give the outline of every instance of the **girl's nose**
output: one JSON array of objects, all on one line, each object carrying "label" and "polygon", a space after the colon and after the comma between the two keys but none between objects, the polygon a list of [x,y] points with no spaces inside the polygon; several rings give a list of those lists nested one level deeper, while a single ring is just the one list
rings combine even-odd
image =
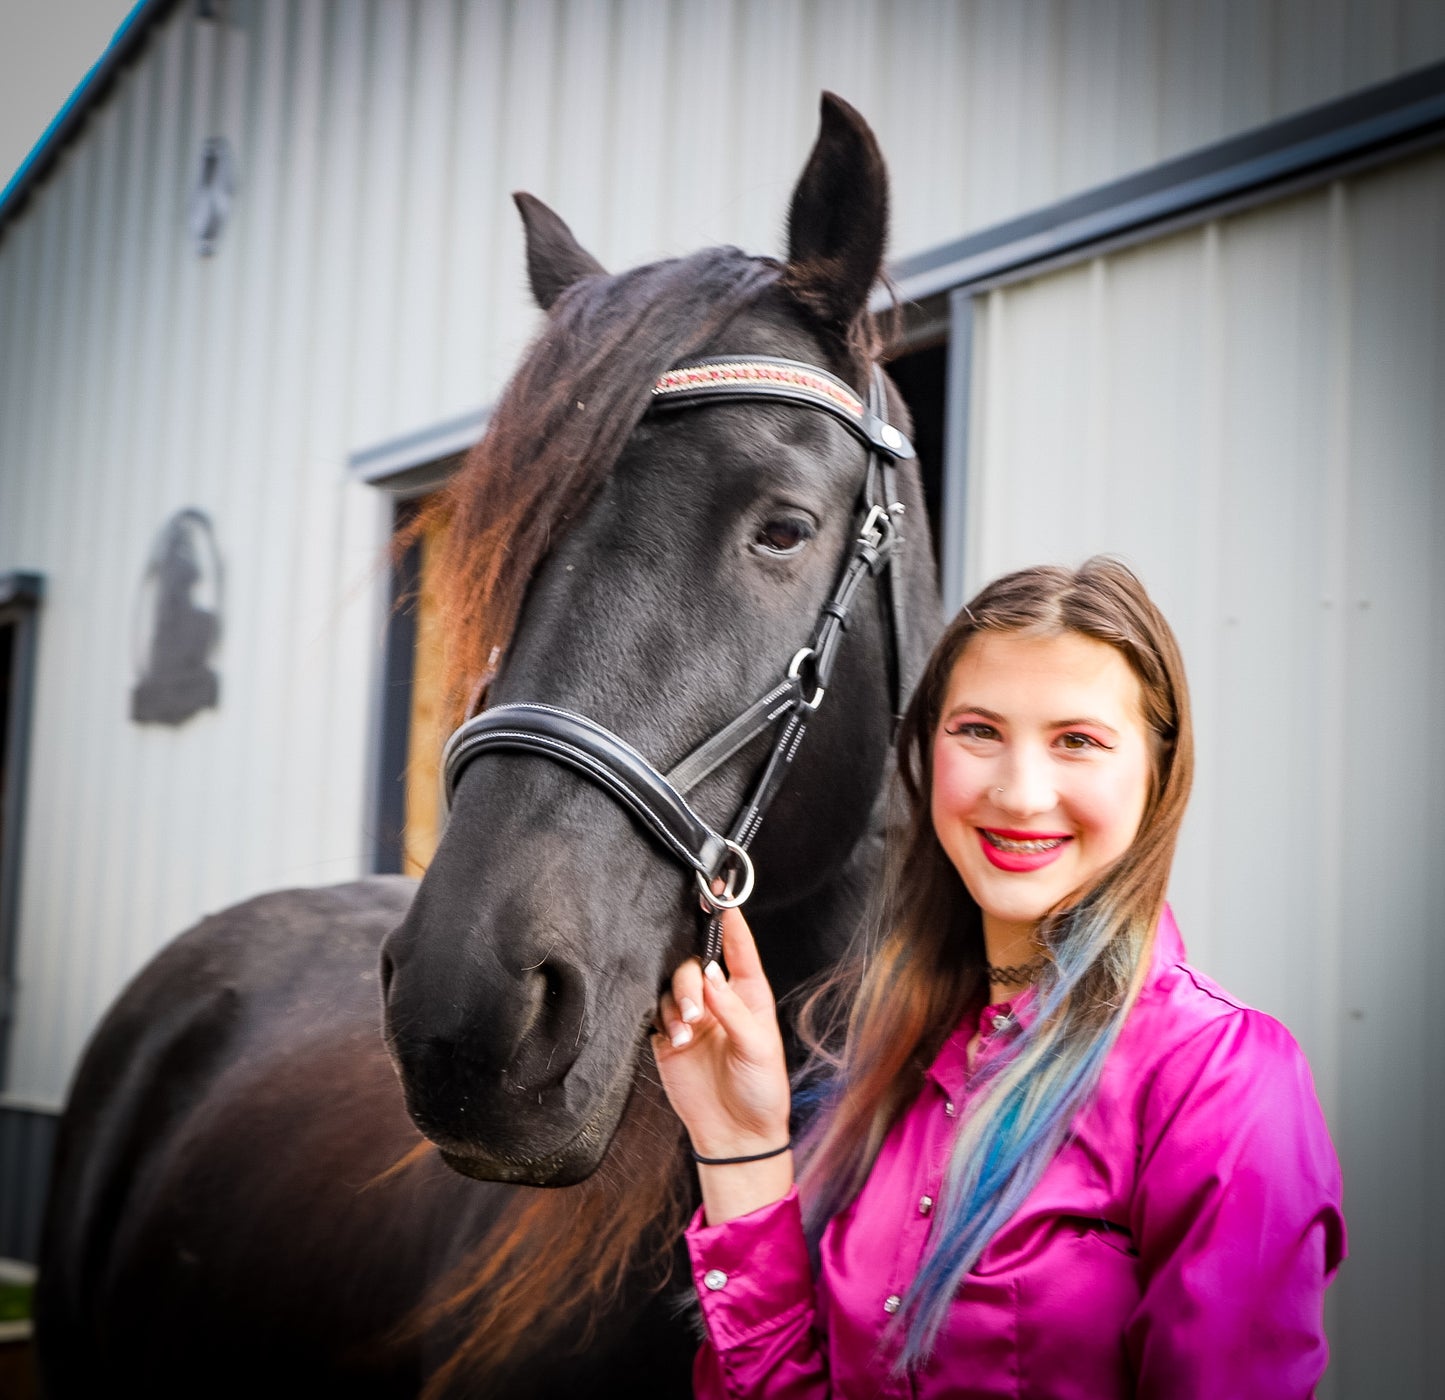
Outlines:
[{"label": "girl's nose", "polygon": [[1007,762],[1001,765],[996,775],[997,783],[991,793],[993,804],[1001,810],[1019,816],[1030,816],[1052,811],[1056,804],[1056,796],[1046,756],[1025,749],[1014,751]]}]

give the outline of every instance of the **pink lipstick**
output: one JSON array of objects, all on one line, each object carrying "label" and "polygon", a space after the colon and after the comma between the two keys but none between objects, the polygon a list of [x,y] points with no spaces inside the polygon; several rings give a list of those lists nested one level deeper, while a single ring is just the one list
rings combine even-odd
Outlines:
[{"label": "pink lipstick", "polygon": [[1058,858],[1071,838],[1068,834],[977,828],[979,840],[984,855],[996,868],[1013,873],[1029,872],[1045,867]]}]

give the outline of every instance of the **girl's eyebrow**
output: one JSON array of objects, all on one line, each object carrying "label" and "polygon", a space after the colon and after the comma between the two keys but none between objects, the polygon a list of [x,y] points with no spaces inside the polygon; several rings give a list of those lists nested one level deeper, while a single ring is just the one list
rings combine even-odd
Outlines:
[{"label": "girl's eyebrow", "polygon": [[1113,736],[1117,736],[1118,731],[1108,723],[1098,718],[1085,716],[1067,719],[1056,720],[1049,723],[1048,728],[1070,728],[1084,726],[1100,729]]},{"label": "girl's eyebrow", "polygon": [[[1118,729],[1097,717],[1080,716],[1048,721],[1044,727],[1051,729],[1065,729],[1085,726],[1098,729],[1115,738],[1118,738]],[[965,703],[951,708],[945,715],[945,719],[954,719],[964,713],[976,715],[993,723],[1002,725],[1005,721],[1003,716],[984,707]]]},{"label": "girl's eyebrow", "polygon": [[946,712],[945,717],[950,719],[964,713],[974,714],[993,722],[1002,723],[1004,717],[984,707],[965,703],[952,707]]}]

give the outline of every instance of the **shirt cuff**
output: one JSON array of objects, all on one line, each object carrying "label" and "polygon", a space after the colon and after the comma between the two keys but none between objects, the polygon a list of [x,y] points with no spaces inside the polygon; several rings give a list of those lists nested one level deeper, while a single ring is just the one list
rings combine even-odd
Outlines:
[{"label": "shirt cuff", "polygon": [[796,1185],[780,1200],[717,1226],[706,1225],[700,1209],[686,1231],[694,1280],[711,1341],[719,1351],[748,1341],[761,1333],[788,1324],[800,1310],[812,1311],[814,1301],[812,1270],[802,1225]]}]

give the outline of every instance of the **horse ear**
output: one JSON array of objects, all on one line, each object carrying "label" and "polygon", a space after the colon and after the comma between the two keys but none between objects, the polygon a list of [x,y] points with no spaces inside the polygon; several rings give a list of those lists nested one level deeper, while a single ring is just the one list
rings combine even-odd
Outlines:
[{"label": "horse ear", "polygon": [[517,192],[512,196],[524,223],[528,275],[533,296],[542,310],[549,310],[564,291],[583,277],[605,273],[605,268],[578,243],[567,224],[542,201],[525,192]]},{"label": "horse ear", "polygon": [[886,167],[873,132],[854,108],[833,93],[823,92],[819,136],[793,194],[788,223],[788,259],[784,282],[794,295],[827,324],[842,331],[865,306],[870,292],[881,271],[888,224],[888,191]]}]

